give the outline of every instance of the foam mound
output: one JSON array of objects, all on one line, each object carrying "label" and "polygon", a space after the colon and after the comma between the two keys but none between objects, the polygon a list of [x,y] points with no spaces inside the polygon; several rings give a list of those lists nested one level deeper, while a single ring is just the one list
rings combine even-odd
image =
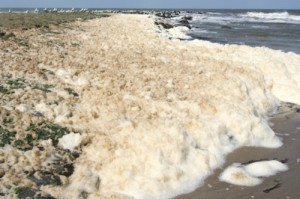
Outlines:
[{"label": "foam mound", "polygon": [[[75,173],[70,177],[70,184],[63,193],[73,195],[79,194],[78,189],[90,193],[90,197],[113,194],[137,198],[169,198],[182,193],[191,191],[201,184],[206,177],[216,168],[223,164],[226,155],[241,146],[255,146],[276,148],[282,145],[280,139],[276,137],[267,122],[267,114],[275,110],[281,101],[291,102],[300,104],[300,57],[292,53],[285,53],[264,48],[253,48],[246,46],[212,44],[204,41],[183,42],[170,40],[156,33],[157,28],[152,20],[146,16],[123,16],[117,15],[106,20],[94,20],[86,24],[90,32],[85,47],[91,60],[86,66],[86,74],[91,84],[83,90],[81,102],[77,107],[77,112],[73,122],[87,127],[94,134],[93,142],[85,148],[84,153],[76,165]],[[93,62],[97,67],[91,67]],[[100,72],[105,69],[105,74]]]},{"label": "foam mound", "polygon": [[265,161],[255,162],[250,164],[244,165],[238,164],[240,163],[235,163],[226,168],[222,173],[219,178],[222,181],[232,184],[243,186],[254,186],[259,184],[263,181],[262,177],[267,177],[272,176],[280,172],[286,171],[288,170],[288,166],[276,160],[271,160],[269,161]]},{"label": "foam mound", "polygon": [[[48,93],[41,95],[34,107],[31,101],[17,108],[25,112],[37,110],[46,119],[85,133],[87,142],[83,145],[78,135],[74,134],[67,135],[60,140],[60,144],[63,148],[71,150],[80,144],[82,152],[74,164],[74,173],[64,181],[64,186],[44,185],[42,190],[58,198],[134,198],[139,199],[170,198],[182,193],[192,191],[203,182],[206,177],[223,164],[227,154],[240,147],[247,146],[255,146],[275,148],[283,144],[268,125],[268,114],[274,112],[282,101],[300,104],[300,56],[293,53],[285,53],[265,48],[254,48],[246,46],[215,44],[203,41],[182,42],[177,40],[170,40],[158,33],[158,28],[151,17],[138,15],[115,15],[109,17],[82,22],[78,21],[66,28],[63,34],[39,35],[33,39],[40,48],[36,51],[27,51],[34,56],[39,67],[48,71],[48,82],[57,86]],[[32,79],[37,78],[30,71],[38,70],[31,64],[32,69],[26,69],[15,62],[6,62],[1,72],[14,71],[16,77],[27,75]],[[252,173],[265,169],[265,165],[251,165],[241,172],[252,185],[259,182],[255,176],[251,178]],[[16,108],[10,102],[11,110]],[[272,164],[267,165],[271,168],[276,167]],[[47,104],[44,99],[52,100]],[[249,171],[255,170],[247,176]]]}]

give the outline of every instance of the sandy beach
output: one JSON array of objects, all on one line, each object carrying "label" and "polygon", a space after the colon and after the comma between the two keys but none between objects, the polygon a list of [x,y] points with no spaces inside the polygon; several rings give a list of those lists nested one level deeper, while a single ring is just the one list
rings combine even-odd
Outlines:
[{"label": "sandy beach", "polygon": [[[5,25],[1,24],[0,53],[0,197],[9,198],[111,198],[161,199],[178,197],[183,198],[297,198],[300,194],[296,187],[299,176],[299,107],[284,102],[300,104],[300,56],[294,53],[286,53],[262,47],[256,48],[240,45],[223,45],[197,40],[186,42],[175,38],[184,35],[179,27],[168,30],[155,24],[155,15],[114,14],[108,17],[90,16],[54,17],[49,22],[21,23],[18,15],[8,16],[20,22],[13,23],[2,21]],[[263,159],[278,160],[290,170],[267,178],[258,186],[250,187],[230,185],[219,181],[218,176],[227,166],[235,162],[244,163]],[[276,112],[275,118],[268,119]]]}]

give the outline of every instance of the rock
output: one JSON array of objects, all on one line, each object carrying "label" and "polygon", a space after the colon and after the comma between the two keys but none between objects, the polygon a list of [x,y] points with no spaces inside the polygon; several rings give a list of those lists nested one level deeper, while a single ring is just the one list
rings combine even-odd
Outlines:
[{"label": "rock", "polygon": [[155,25],[160,25],[165,29],[169,29],[174,28],[174,26],[170,24],[162,22],[155,22]]},{"label": "rock", "polygon": [[185,26],[190,29],[191,29],[191,27],[189,21],[190,20],[192,20],[192,17],[190,16],[184,16],[186,17],[182,17],[180,21],[179,19],[179,23],[184,26]]},{"label": "rock", "polygon": [[158,17],[165,18],[170,18],[174,17],[172,12],[161,12],[154,14]]},{"label": "rock", "polygon": [[181,19],[185,20],[189,20],[188,21],[192,20],[193,17],[191,16],[185,16]]},{"label": "rock", "polygon": [[179,23],[184,24],[189,24],[189,21],[185,19],[181,19],[179,22]]}]

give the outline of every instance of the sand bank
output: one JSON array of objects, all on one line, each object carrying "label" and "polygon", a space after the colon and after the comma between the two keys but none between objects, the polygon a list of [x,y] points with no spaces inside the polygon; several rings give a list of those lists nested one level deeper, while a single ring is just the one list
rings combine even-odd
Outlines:
[{"label": "sand bank", "polygon": [[[59,198],[167,198],[191,191],[203,183],[204,179],[225,162],[225,156],[235,149],[245,146],[251,146],[275,148],[281,146],[282,142],[268,125],[267,114],[276,111],[281,101],[300,104],[300,56],[292,53],[285,53],[264,48],[253,48],[245,46],[213,44],[205,41],[181,42],[177,40],[169,40],[155,24],[151,17],[136,15],[114,15],[110,17],[50,27],[50,31],[35,29],[15,33],[15,38],[1,41],[1,110],[2,128],[7,138],[1,149],[3,173],[0,184],[3,195],[15,195],[25,190],[40,192]],[[25,141],[24,146],[13,140],[12,136]],[[50,183],[39,182],[46,177],[51,178]],[[28,45],[22,45],[18,39],[26,40]],[[58,165],[72,165],[68,167],[56,169]]]}]

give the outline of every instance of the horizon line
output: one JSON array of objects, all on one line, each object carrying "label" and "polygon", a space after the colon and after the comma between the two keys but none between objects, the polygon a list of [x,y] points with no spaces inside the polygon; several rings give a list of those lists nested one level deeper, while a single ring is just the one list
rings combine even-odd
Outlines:
[{"label": "horizon line", "polygon": [[162,9],[173,10],[183,10],[181,9],[188,10],[228,10],[268,10],[300,10],[300,8],[145,8],[141,7],[137,8],[123,7],[124,8],[116,7],[0,7],[0,9],[13,9],[15,8],[20,9],[24,8],[31,9],[35,9],[35,8],[39,9],[43,9],[47,8],[48,9],[52,8],[67,9],[73,9],[71,8],[78,9],[82,9],[80,8],[89,9],[137,9],[135,10],[141,9],[148,10],[159,9],[164,10]]}]

